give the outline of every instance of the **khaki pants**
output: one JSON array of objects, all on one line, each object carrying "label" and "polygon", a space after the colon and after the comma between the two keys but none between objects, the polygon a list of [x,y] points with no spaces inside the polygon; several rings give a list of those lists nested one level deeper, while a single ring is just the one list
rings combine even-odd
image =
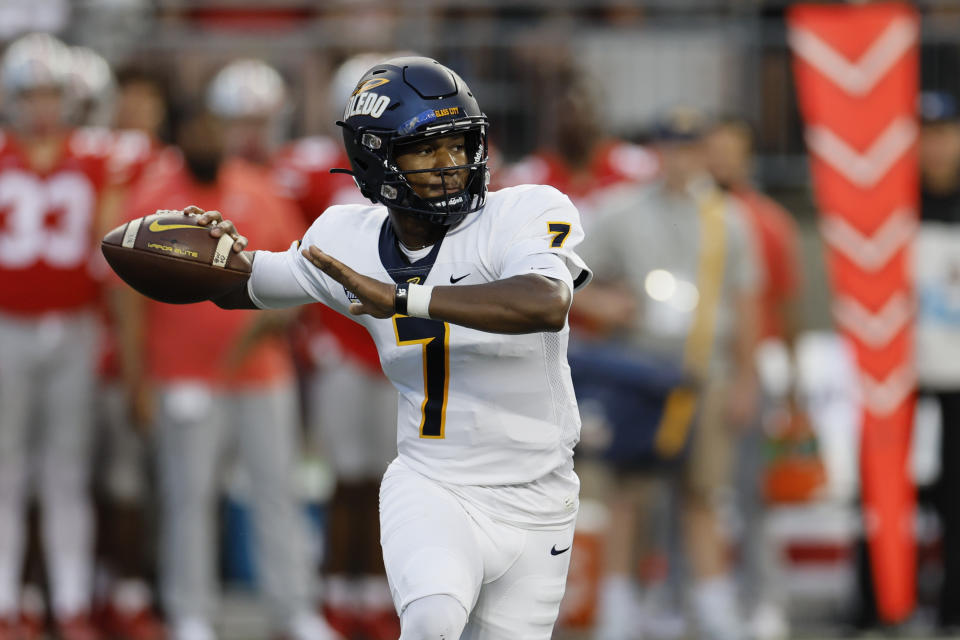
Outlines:
[{"label": "khaki pants", "polygon": [[739,434],[726,420],[726,401],[729,385],[726,380],[713,379],[708,381],[703,390],[694,428],[691,434],[690,447],[682,474],[682,487],[684,491],[696,497],[712,500],[716,493],[730,485],[734,451]]}]

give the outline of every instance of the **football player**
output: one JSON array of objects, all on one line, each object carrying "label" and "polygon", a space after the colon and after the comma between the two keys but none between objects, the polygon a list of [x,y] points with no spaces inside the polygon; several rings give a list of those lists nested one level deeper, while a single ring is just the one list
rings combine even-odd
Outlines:
[{"label": "football player", "polygon": [[[392,596],[402,622],[402,640],[550,638],[564,589],[578,504],[579,481],[573,469],[573,448],[579,437],[580,422],[566,358],[567,314],[574,290],[586,284],[592,274],[573,250],[583,238],[578,212],[566,196],[550,187],[527,185],[487,193],[487,121],[470,89],[456,73],[429,58],[405,57],[376,64],[363,75],[346,104],[342,125],[352,173],[362,193],[376,204],[331,206],[286,253],[255,252],[251,276],[245,285],[216,299],[225,308],[277,308],[319,301],[361,323],[375,339],[383,369],[399,392],[398,455],[383,477],[380,493],[380,537]],[[218,212],[188,207],[216,238],[229,233],[238,252],[248,243]]]},{"label": "football player", "polygon": [[268,166],[276,146],[281,142],[288,118],[287,93],[283,79],[275,69],[261,60],[251,59],[241,59],[230,63],[217,73],[208,86],[206,97],[207,109],[222,121],[227,145],[224,151],[229,156],[238,156],[255,165]]},{"label": "football player", "polygon": [[[37,460],[38,493],[43,515],[43,535],[54,613],[62,639],[87,640],[97,635],[89,620],[91,588],[93,526],[87,488],[99,322],[94,309],[99,293],[94,265],[98,210],[106,184],[110,139],[108,131],[71,130],[66,123],[70,113],[67,91],[71,61],[67,46],[47,34],[28,34],[10,45],[0,63],[0,77],[11,127],[0,133],[0,394],[0,638],[9,638],[16,631],[17,599],[24,541],[24,505],[28,490],[28,460]],[[33,623],[20,630],[24,634],[39,632]]]},{"label": "football player", "polygon": [[[96,621],[103,631],[117,640],[157,640],[165,633],[155,610],[155,599],[150,578],[153,573],[156,540],[150,526],[149,510],[155,505],[149,472],[152,460],[151,439],[133,424],[127,390],[124,385],[117,338],[119,295],[104,299],[103,354],[100,359],[97,417],[99,432],[97,475],[98,520]],[[167,117],[167,91],[163,75],[128,67],[118,73],[113,118],[113,147],[110,161],[113,186],[109,215],[101,227],[108,229],[120,224],[125,202],[131,194],[150,183],[151,165],[175,162],[177,152],[160,141]]]}]

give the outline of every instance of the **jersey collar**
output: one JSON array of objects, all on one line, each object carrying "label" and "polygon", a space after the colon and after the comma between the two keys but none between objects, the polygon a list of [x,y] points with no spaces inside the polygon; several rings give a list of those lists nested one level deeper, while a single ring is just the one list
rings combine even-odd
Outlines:
[{"label": "jersey collar", "polygon": [[411,282],[417,284],[423,284],[434,264],[445,236],[440,238],[433,246],[428,254],[412,264],[398,247],[399,241],[388,216],[384,221],[380,231],[378,245],[380,259],[383,266],[396,283]]}]

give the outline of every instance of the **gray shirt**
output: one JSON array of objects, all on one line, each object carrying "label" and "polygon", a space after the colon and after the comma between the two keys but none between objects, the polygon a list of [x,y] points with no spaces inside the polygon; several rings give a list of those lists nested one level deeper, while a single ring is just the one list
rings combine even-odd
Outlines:
[{"label": "gray shirt", "polygon": [[[638,303],[638,312],[633,327],[617,338],[652,356],[681,365],[686,339],[699,305],[698,272],[700,266],[701,218],[698,202],[691,194],[670,193],[659,183],[623,192],[605,206],[578,252],[592,268],[598,282],[621,282],[631,289]],[[732,369],[737,297],[758,290],[758,272],[753,239],[738,206],[726,197],[724,217],[726,249],[721,293],[716,309],[714,339],[710,367],[713,374],[726,372]]]}]

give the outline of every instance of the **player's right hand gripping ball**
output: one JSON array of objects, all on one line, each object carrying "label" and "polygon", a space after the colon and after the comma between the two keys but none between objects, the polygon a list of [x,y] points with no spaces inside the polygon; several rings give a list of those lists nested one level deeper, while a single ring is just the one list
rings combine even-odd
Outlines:
[{"label": "player's right hand gripping ball", "polygon": [[233,240],[227,233],[217,238],[210,236],[210,227],[197,225],[197,217],[175,210],[160,210],[153,214],[133,220],[110,231],[101,241],[101,249],[109,265],[127,284],[144,295],[162,302],[177,304],[193,303],[215,298],[237,287],[250,276],[251,265],[246,256],[232,250]]}]

